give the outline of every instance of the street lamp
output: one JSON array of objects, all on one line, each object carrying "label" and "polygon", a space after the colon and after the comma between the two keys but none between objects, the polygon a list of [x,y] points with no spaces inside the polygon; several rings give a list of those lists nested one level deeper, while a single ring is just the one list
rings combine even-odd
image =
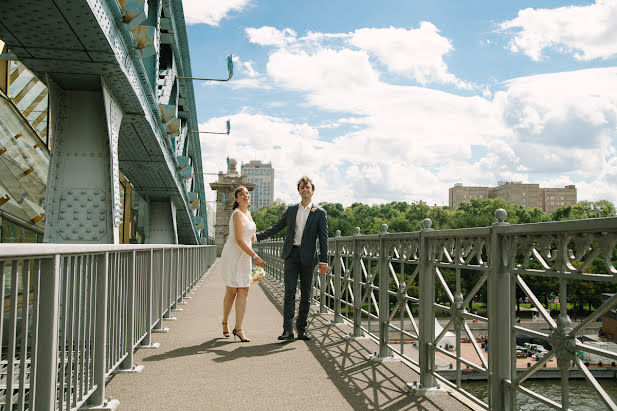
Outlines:
[{"label": "street lamp", "polygon": [[203,78],[189,77],[179,76],[176,78],[181,79],[197,80],[210,81],[219,81],[223,82],[228,81],[232,78],[233,74],[233,64],[232,55],[227,56],[227,64],[228,74],[229,74],[227,79],[223,79]]},{"label": "street lamp", "polygon": [[226,132],[213,132],[205,131],[193,130],[189,130],[189,132],[194,133],[214,134],[224,134],[229,135],[230,133],[230,120],[227,120],[226,123]]}]

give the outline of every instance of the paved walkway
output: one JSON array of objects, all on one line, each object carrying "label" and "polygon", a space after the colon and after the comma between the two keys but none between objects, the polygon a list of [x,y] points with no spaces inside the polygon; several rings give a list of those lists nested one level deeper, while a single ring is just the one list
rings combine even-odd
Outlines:
[{"label": "paved walkway", "polygon": [[[266,279],[251,287],[244,329],[251,342],[243,343],[222,337],[221,325],[224,286],[218,260],[201,281],[182,312],[176,312],[176,321],[165,321],[169,333],[154,334],[154,341],[161,343],[159,349],[139,349],[135,354],[135,362],[146,366],[140,374],[117,374],[109,378],[105,395],[120,401],[120,410],[273,410],[348,410],[368,409],[391,410],[409,409],[428,410],[469,410],[450,394],[423,397],[410,396],[405,384],[418,379],[418,374],[401,362],[374,363],[367,360],[379,347],[369,339],[350,341],[343,339],[352,329],[347,326],[329,326],[332,316],[317,314],[316,306],[312,307],[308,327],[313,336],[311,341],[280,342],[275,338],[282,332],[282,285],[274,280]],[[229,324],[233,326],[233,311]]]}]

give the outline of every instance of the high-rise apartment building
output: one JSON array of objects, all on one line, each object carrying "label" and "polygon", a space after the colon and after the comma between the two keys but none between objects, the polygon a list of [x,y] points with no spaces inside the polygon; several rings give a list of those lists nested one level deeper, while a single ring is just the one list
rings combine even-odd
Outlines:
[{"label": "high-rise apartment building", "polygon": [[272,167],[271,163],[263,163],[259,160],[253,160],[246,164],[242,164],[241,169],[242,174],[246,174],[249,182],[254,184],[255,187],[252,193],[251,204],[251,208],[255,210],[272,205],[274,200],[274,195],[273,191],[274,183],[274,170]]},{"label": "high-rise apartment building", "polygon": [[562,188],[542,188],[537,184],[524,184],[521,182],[507,182],[499,181],[497,187],[464,186],[459,182],[449,189],[449,205],[456,210],[461,202],[468,202],[474,198],[501,198],[509,202],[520,205],[528,209],[535,208],[539,208],[548,214],[563,206],[577,204],[577,193],[575,185],[569,185]]}]

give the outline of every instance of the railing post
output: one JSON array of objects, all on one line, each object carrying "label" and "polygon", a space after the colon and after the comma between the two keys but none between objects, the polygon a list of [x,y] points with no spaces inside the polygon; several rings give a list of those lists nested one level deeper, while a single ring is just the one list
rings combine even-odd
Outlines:
[{"label": "railing post", "polygon": [[125,322],[126,326],[125,335],[126,345],[128,348],[127,356],[121,364],[119,368],[122,371],[132,370],[133,368],[134,355],[133,350],[133,345],[135,341],[134,329],[135,315],[135,298],[136,256],[136,250],[131,252],[128,277],[127,294],[128,301],[126,301],[127,306],[126,315],[127,317]]},{"label": "railing post", "polygon": [[[145,316],[147,324],[146,327],[146,335],[142,341],[143,346],[152,346],[152,304],[153,286],[154,256],[154,250],[150,248],[149,257],[149,262],[147,267],[146,282],[146,307]],[[160,268],[161,272],[163,268],[162,264],[157,264]]]},{"label": "railing post", "polygon": [[335,242],[335,257],[333,270],[334,276],[334,299],[333,303],[334,313],[334,317],[332,323],[336,324],[344,322],[342,321],[341,314],[341,265],[340,244],[341,230],[336,230],[334,242]]},{"label": "railing post", "polygon": [[361,327],[362,291],[361,287],[362,273],[361,259],[362,251],[360,247],[360,243],[357,237],[360,235],[360,227],[355,227],[354,232],[353,245],[354,249],[353,256],[353,269],[352,267],[353,281],[354,309],[353,314],[353,337],[364,337]]},{"label": "railing post", "polygon": [[189,252],[188,248],[184,247],[181,249],[181,253],[180,270],[178,280],[179,281],[177,297],[179,305],[185,305],[188,303],[184,300],[185,290],[185,283],[186,273],[189,269],[189,258],[188,256]]},{"label": "railing post", "polygon": [[420,386],[416,388],[424,390],[433,388],[437,386],[434,375],[435,353],[433,342],[435,338],[435,314],[434,310],[435,294],[435,281],[433,261],[432,257],[433,253],[431,242],[432,241],[423,234],[434,230],[431,227],[432,223],[430,219],[426,218],[423,222],[424,228],[420,234],[419,257],[419,353],[420,379]]},{"label": "railing post", "polygon": [[[91,396],[88,401],[89,406],[102,407],[111,406],[110,402],[106,400],[105,395],[106,361],[107,349],[106,345],[107,341],[107,314],[108,292],[109,264],[109,252],[104,253],[96,256],[96,316],[95,321],[94,356],[93,377],[96,390]],[[117,404],[117,399],[112,401]]]},{"label": "railing post", "polygon": [[[320,285],[319,311],[320,314],[327,314],[326,296],[326,292],[328,281],[328,273],[320,274],[318,270],[317,274],[320,279],[319,285]],[[279,281],[284,277],[280,276]]]},{"label": "railing post", "polygon": [[487,283],[488,340],[489,374],[488,380],[489,398],[489,409],[498,411],[511,409],[510,405],[513,404],[511,390],[505,388],[504,380],[511,378],[512,356],[512,343],[511,328],[513,317],[514,302],[512,298],[512,285],[507,271],[506,250],[507,244],[496,227],[510,224],[505,222],[507,215],[506,210],[499,209],[494,213],[498,221],[492,225],[491,235],[488,278]]},{"label": "railing post", "polygon": [[389,285],[388,258],[386,257],[385,240],[388,228],[387,224],[382,224],[381,228],[381,232],[379,236],[379,291],[378,289],[379,300],[378,304],[379,308],[379,352],[378,356],[373,356],[372,360],[382,361],[388,358],[392,357],[390,348],[388,347],[389,339],[389,315],[390,311],[389,302]]},{"label": "railing post", "polygon": [[[45,291],[40,293],[39,308],[37,356],[36,361],[35,394],[34,410],[52,410],[56,409],[57,392],[58,361],[59,313],[60,273],[60,255],[55,255],[50,259],[42,259],[40,270],[40,289]],[[3,271],[0,275],[4,275]]]},{"label": "railing post", "polygon": [[169,271],[165,267],[170,264],[169,258],[165,259],[165,248],[161,251],[163,256],[163,260],[161,264],[161,269],[160,269],[158,278],[153,280],[156,281],[160,284],[160,291],[159,298],[160,296],[159,307],[159,313],[157,326],[155,329],[156,332],[162,332],[167,331],[163,324],[165,309],[166,309],[164,301],[164,293],[165,273]]}]

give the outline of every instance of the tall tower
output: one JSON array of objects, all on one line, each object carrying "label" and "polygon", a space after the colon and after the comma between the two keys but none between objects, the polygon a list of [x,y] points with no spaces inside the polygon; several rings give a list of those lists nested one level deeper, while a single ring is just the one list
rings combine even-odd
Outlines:
[{"label": "tall tower", "polygon": [[229,233],[229,220],[232,212],[232,208],[234,200],[234,192],[237,187],[241,185],[245,186],[250,192],[254,189],[255,185],[249,182],[246,174],[239,174],[236,168],[237,162],[235,159],[229,159],[227,173],[225,174],[221,171],[219,171],[217,182],[210,183],[210,188],[217,191],[216,208],[216,222],[214,226],[215,230],[215,243],[217,251],[217,256],[221,256],[221,252]]},{"label": "tall tower", "polygon": [[251,205],[251,209],[255,210],[272,205],[274,197],[273,189],[274,181],[274,170],[272,167],[271,163],[263,163],[258,160],[253,160],[246,164],[242,164],[241,169],[242,173],[247,175],[249,182],[255,185],[254,193],[252,194]]}]

